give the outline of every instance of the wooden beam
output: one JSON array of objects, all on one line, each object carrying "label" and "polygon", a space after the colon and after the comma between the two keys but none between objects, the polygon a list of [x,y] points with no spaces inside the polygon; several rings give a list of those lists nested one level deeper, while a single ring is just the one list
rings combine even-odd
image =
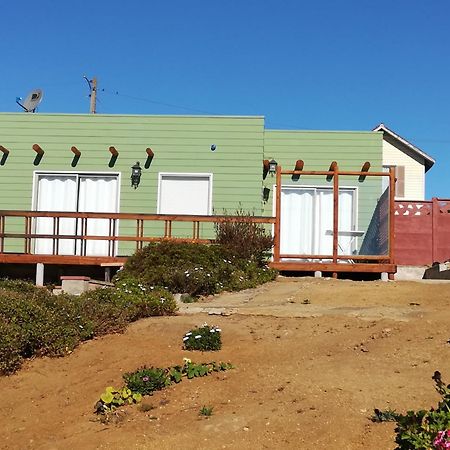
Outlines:
[{"label": "wooden beam", "polygon": [[358,180],[359,182],[363,182],[365,179],[369,170],[371,165],[369,161],[366,161],[363,165],[361,169],[361,173],[359,176]]},{"label": "wooden beam", "polygon": [[332,162],[330,165],[327,176],[326,175],[326,179],[329,183],[332,180],[335,175],[335,173],[337,169],[337,163],[336,161],[332,161]]},{"label": "wooden beam", "polygon": [[72,154],[73,152],[75,156],[79,158],[81,155],[81,151],[76,148],[78,147],[72,146],[71,148]]},{"label": "wooden beam", "polygon": [[81,156],[81,151],[76,148],[78,147],[72,146],[71,149],[72,153],[74,153],[74,156],[72,160],[71,165],[72,167],[76,167]]},{"label": "wooden beam", "polygon": [[267,175],[269,171],[269,161],[270,160],[267,159],[263,160],[263,180],[266,179]]},{"label": "wooden beam", "polygon": [[119,153],[115,147],[110,145],[109,150],[113,157],[118,157]]},{"label": "wooden beam", "polygon": [[3,166],[5,164],[9,154],[9,150],[3,146],[1,144],[0,146],[0,150],[3,154],[1,159],[0,161],[0,165]]},{"label": "wooden beam", "polygon": [[43,155],[45,153],[43,149],[37,144],[33,144],[32,149],[39,155]]},{"label": "wooden beam", "polygon": [[[330,176],[333,176],[334,171],[308,171],[303,170],[301,176],[306,175]],[[389,177],[389,172],[366,172],[365,176],[388,177]],[[357,176],[361,175],[361,171],[339,171],[339,175],[350,176]],[[291,175],[296,173],[292,170],[283,170],[282,175]]]},{"label": "wooden beam", "polygon": [[110,162],[109,162],[108,166],[112,168],[113,167],[114,167],[116,161],[119,155],[119,153],[115,147],[110,145],[109,150],[111,154]]},{"label": "wooden beam", "polygon": [[302,160],[297,160],[294,169],[294,173],[291,178],[293,182],[294,181],[298,181],[300,177],[301,174],[295,172],[301,172],[303,169],[304,165],[304,161]]},{"label": "wooden beam", "polygon": [[152,161],[154,157],[154,153],[151,148],[148,148],[146,149],[147,157],[146,161],[144,165],[145,169],[148,169],[151,165]]},{"label": "wooden beam", "polygon": [[383,273],[381,272],[395,273],[397,269],[396,265],[383,263],[382,264],[368,263],[347,264],[343,263],[317,263],[285,262],[276,262],[274,261],[269,263],[269,266],[278,270],[285,271],[310,272],[317,271],[343,273],[341,272],[354,273],[362,272],[373,273]]},{"label": "wooden beam", "polygon": [[32,149],[37,153],[34,160],[33,164],[36,166],[39,165],[40,162],[45,152],[44,151],[38,144],[33,144]]}]

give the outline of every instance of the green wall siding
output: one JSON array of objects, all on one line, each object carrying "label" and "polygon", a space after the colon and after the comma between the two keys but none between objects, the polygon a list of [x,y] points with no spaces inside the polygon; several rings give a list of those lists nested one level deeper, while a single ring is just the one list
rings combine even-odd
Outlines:
[{"label": "green wall siding", "polygon": [[[0,209],[31,210],[32,204],[33,172],[38,171],[52,171],[121,173],[120,200],[120,212],[157,213],[158,172],[192,172],[213,174],[213,207],[215,213],[220,214],[225,210],[231,213],[241,206],[258,215],[262,213],[261,190],[261,161],[263,152],[264,120],[260,117],[149,116],[22,114],[0,114],[0,144],[9,149],[10,153],[5,165],[0,167]],[[147,147],[151,147],[155,155],[149,169],[143,168],[141,182],[137,190],[130,187],[131,166],[138,160],[144,166]],[[46,152],[39,166],[32,165],[36,154],[31,148],[37,142]],[[109,146],[113,146],[120,152],[114,168],[108,167],[110,159]],[[82,153],[76,168],[71,167],[73,156],[70,147],[75,145]],[[120,222],[121,233],[135,234],[135,223]],[[129,245],[121,243],[120,253],[128,252]],[[210,150],[212,143],[218,147],[214,152]],[[162,233],[162,224],[157,227]],[[193,230],[189,224],[189,234]]]},{"label": "green wall siding", "polygon": [[[382,157],[382,134],[371,132],[280,131],[264,129],[263,117],[86,115],[3,113],[0,117],[0,144],[9,149],[10,153],[5,165],[0,166],[0,209],[30,210],[32,206],[33,175],[35,171],[65,171],[70,172],[121,173],[120,212],[157,213],[158,177],[159,172],[190,173],[213,173],[213,209],[215,214],[233,213],[240,207],[257,215],[272,216],[273,186],[276,179],[270,176],[262,181],[262,160],[274,158],[285,169],[293,169],[297,159],[304,159],[306,170],[326,170],[332,160],[336,160],[340,168],[346,170],[359,170],[365,161],[371,161],[371,170],[380,170]],[[367,227],[381,190],[381,179],[368,178],[362,184],[354,177],[344,181],[342,185],[358,187],[359,201],[358,229]],[[143,168],[140,186],[135,191],[130,185],[131,166],[138,160]],[[283,184],[332,185],[321,178],[302,177],[297,183],[287,177],[283,177]],[[120,221],[121,234],[135,235],[135,223],[129,221]],[[45,155],[38,166],[32,165],[36,154],[31,147],[36,143],[44,149]],[[145,226],[146,233],[157,235],[163,234],[164,223]],[[114,168],[108,166],[111,157],[108,146],[113,146],[120,152]],[[73,156],[70,147],[75,145],[82,153],[76,168],[71,166]],[[150,168],[144,169],[147,147],[153,148],[154,156]],[[262,185],[271,188],[269,201],[264,205],[261,198]],[[126,254],[133,250],[134,244],[120,243],[119,254]],[[22,251],[22,241],[10,241],[8,251]],[[8,224],[17,224],[17,230],[23,231],[23,224],[8,218]],[[175,230],[184,230],[188,236],[192,229],[190,225]],[[218,147],[213,153],[210,149],[212,143]],[[209,231],[212,235],[212,227],[205,226]]]}]

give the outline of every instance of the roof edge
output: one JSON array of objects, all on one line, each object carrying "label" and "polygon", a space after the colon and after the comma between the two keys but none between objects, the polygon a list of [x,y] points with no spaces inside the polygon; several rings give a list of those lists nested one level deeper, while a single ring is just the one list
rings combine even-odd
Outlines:
[{"label": "roof edge", "polygon": [[381,131],[387,134],[408,148],[415,153],[424,158],[425,172],[426,172],[435,164],[436,160],[422,150],[404,138],[399,135],[389,128],[383,123],[378,124],[372,131]]}]

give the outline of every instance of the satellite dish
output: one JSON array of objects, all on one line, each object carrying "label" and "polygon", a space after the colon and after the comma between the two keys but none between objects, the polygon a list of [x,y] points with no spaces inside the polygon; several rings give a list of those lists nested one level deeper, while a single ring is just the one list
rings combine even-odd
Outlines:
[{"label": "satellite dish", "polygon": [[16,98],[16,103],[20,106],[27,112],[35,112],[36,109],[42,100],[43,96],[43,91],[40,89],[36,89],[31,92],[30,93],[23,102],[24,103],[20,103],[21,98]]}]

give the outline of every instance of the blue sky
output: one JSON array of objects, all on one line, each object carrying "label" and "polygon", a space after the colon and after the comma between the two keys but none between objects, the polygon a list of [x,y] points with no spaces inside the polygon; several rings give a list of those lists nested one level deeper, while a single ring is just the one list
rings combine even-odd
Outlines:
[{"label": "blue sky", "polygon": [[32,1],[3,2],[0,8],[0,50],[1,60],[0,111],[20,111],[14,100],[36,87],[44,88],[45,96],[39,111],[75,113],[89,112],[88,87],[82,75],[97,76],[99,81],[99,97],[98,112],[136,114],[187,114],[204,113],[266,116],[266,128],[368,130],[382,122],[435,158],[437,162],[427,175],[427,196],[450,197],[447,169],[450,165],[450,35],[449,31],[450,1],[380,0],[318,0],[312,1],[290,0],[166,1],[106,0],[69,2],[48,0]]}]

